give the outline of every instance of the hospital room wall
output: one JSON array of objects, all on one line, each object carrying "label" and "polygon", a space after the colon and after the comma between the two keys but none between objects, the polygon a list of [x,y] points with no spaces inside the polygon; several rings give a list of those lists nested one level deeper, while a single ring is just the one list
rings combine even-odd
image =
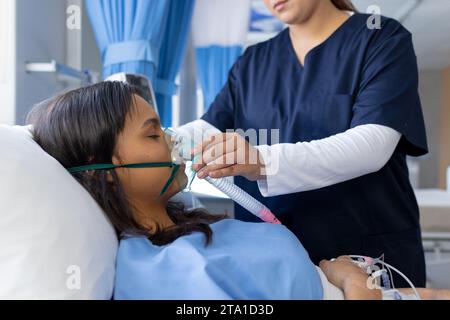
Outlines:
[{"label": "hospital room wall", "polygon": [[423,109],[427,132],[427,136],[429,148],[429,154],[417,160],[419,164],[418,188],[437,188],[439,184],[439,180],[440,142],[439,144],[440,131],[439,118],[440,120],[442,82],[440,70],[421,70],[419,77],[419,91]]},{"label": "hospital room wall", "polygon": [[447,169],[450,165],[450,67],[434,70],[421,70],[419,80],[419,89],[427,131],[427,135],[429,150],[429,154],[424,156],[417,160],[420,168],[419,173],[419,188],[434,188],[447,189]]},{"label": "hospital room wall", "polygon": [[[77,2],[82,9],[82,28],[78,32],[82,34],[80,35],[81,39],[80,46],[78,49],[77,54],[81,56],[81,62],[80,69],[88,69],[94,72],[98,72],[101,80],[102,64],[98,46],[92,28],[86,9],[86,8],[83,4],[84,0],[68,0],[69,3],[73,2]],[[69,31],[68,30],[69,34],[73,31]],[[77,32],[75,29],[74,32]]]},{"label": "hospital room wall", "polygon": [[25,123],[26,116],[34,104],[62,90],[79,86],[79,81],[70,82],[58,80],[54,73],[26,73],[25,68],[26,62],[50,62],[51,60],[68,65],[76,69],[90,69],[97,72],[101,72],[101,65],[96,43],[86,14],[82,10],[80,29],[68,29],[66,23],[68,15],[65,11],[69,5],[74,4],[79,6],[83,10],[83,0],[42,0],[38,1],[32,0],[16,0],[16,7],[16,65],[15,98],[16,102],[15,117],[15,123],[21,125]]},{"label": "hospital room wall", "polygon": [[64,85],[56,80],[54,74],[36,73],[31,74],[26,72],[25,65],[28,62],[49,62],[53,59],[59,62],[65,63],[66,49],[66,39],[65,16],[66,6],[65,1],[45,0],[38,1],[30,0],[16,0],[16,61],[16,124],[24,124],[25,118],[32,105],[39,101],[44,99],[58,91],[64,89]]},{"label": "hospital room wall", "polygon": [[439,138],[441,150],[440,157],[440,164],[439,168],[440,172],[439,177],[440,177],[439,184],[440,188],[447,188],[447,169],[450,165],[450,66],[442,71],[442,82],[441,103],[441,121],[440,136]]}]

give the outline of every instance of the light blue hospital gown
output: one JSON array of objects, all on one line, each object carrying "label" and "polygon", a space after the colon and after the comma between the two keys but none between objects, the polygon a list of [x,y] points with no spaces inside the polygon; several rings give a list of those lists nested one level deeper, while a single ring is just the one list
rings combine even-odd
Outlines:
[{"label": "light blue hospital gown", "polygon": [[144,237],[129,237],[121,240],[118,253],[114,299],[183,299],[190,300],[203,299],[207,300],[220,299],[323,299],[323,290],[319,274],[299,240],[284,226],[262,223],[251,223],[228,219],[211,224],[213,239],[209,247],[204,245],[205,235],[198,232],[179,238],[170,244],[163,246],[156,246]]}]

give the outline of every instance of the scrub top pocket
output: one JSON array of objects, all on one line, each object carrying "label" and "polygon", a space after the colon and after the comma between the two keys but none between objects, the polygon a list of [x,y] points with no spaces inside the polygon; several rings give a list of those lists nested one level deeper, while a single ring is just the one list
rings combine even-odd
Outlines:
[{"label": "scrub top pocket", "polygon": [[311,140],[322,139],[340,133],[344,132],[350,128],[351,121],[353,112],[352,111],[354,100],[353,96],[349,94],[340,94],[319,92],[310,96],[311,98],[305,102],[303,121],[303,125],[313,132]]}]

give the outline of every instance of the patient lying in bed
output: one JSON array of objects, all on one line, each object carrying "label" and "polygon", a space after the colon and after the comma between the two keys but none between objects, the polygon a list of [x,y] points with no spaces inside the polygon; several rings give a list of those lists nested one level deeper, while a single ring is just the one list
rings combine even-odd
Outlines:
[{"label": "patient lying in bed", "polygon": [[[367,275],[362,275],[346,264],[345,257],[332,262],[323,262],[323,272],[311,262],[307,253],[297,238],[284,226],[257,223],[247,223],[207,213],[201,210],[186,211],[181,204],[170,203],[169,199],[185,187],[187,180],[182,169],[175,173],[172,166],[157,166],[136,169],[126,168],[94,169],[73,173],[74,178],[87,189],[101,207],[112,223],[121,239],[117,260],[117,270],[115,292],[115,299],[265,299],[382,298],[377,290],[365,291],[359,288]],[[43,149],[67,168],[93,164],[111,164],[116,165],[143,163],[168,163],[171,159],[168,145],[154,109],[142,98],[134,88],[119,82],[104,82],[92,86],[65,93],[37,105],[30,114],[28,120],[34,127],[34,137]]]}]

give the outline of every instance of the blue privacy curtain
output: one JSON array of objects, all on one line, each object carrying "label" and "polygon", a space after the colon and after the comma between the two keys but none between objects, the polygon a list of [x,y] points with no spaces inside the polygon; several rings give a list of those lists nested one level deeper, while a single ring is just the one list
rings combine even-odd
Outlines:
[{"label": "blue privacy curtain", "polygon": [[85,0],[86,6],[101,53],[103,65],[103,76],[107,77],[118,72],[125,72],[145,75],[151,81],[157,97],[158,109],[163,126],[171,126],[171,96],[176,92],[176,87],[173,82],[180,67],[184,52],[186,40],[192,13],[194,0]]},{"label": "blue privacy curtain", "polygon": [[193,28],[194,42],[196,49],[197,71],[203,94],[205,111],[207,110],[227,80],[228,73],[232,65],[241,54],[245,45],[247,33],[249,28],[250,8],[250,0],[197,0],[194,11],[193,22]]},{"label": "blue privacy curtain", "polygon": [[168,18],[166,22],[162,44],[159,57],[159,62],[157,74],[158,79],[155,84],[156,97],[163,126],[167,127],[171,125],[172,115],[172,97],[176,92],[177,88],[174,82],[181,65],[185,52],[195,0],[169,0]]},{"label": "blue privacy curtain", "polygon": [[85,0],[87,10],[94,31],[101,54],[103,65],[103,74],[105,78],[113,74],[120,72],[136,73],[146,75],[153,83],[156,78],[159,54],[163,38],[163,30],[167,16],[168,2],[164,0]]}]

